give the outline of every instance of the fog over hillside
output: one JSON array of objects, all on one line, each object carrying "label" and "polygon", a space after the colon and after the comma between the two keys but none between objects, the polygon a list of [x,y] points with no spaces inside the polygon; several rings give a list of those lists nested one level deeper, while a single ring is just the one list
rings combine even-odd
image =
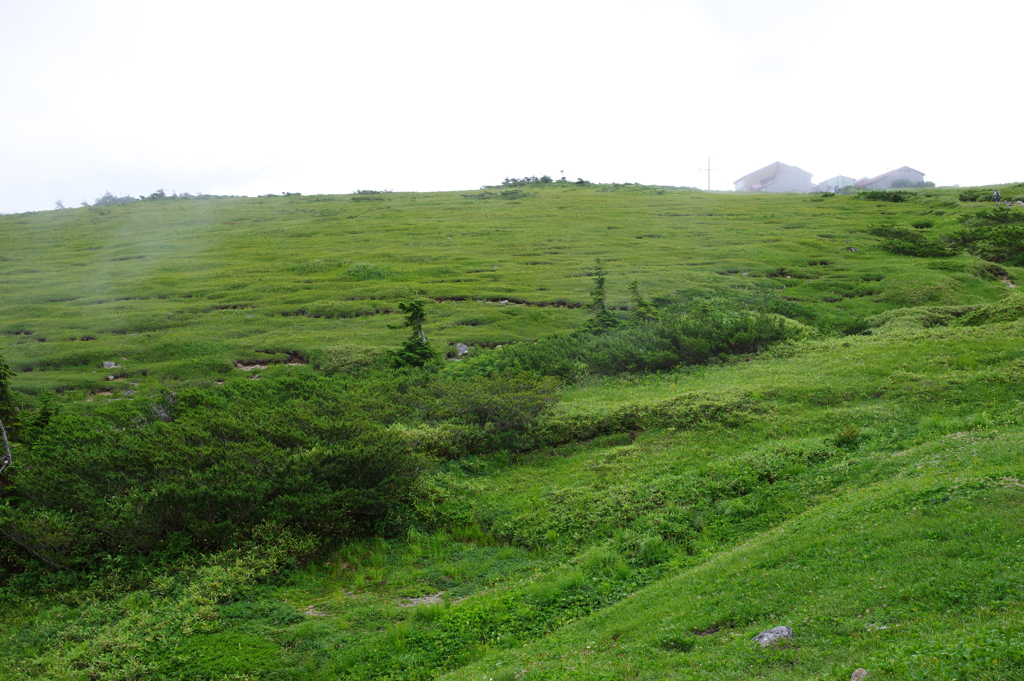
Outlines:
[{"label": "fog over hillside", "polygon": [[737,178],[776,159],[807,169],[817,181],[840,174],[860,178],[909,164],[940,185],[1016,182],[1021,149],[1013,107],[997,106],[1002,81],[1012,80],[1016,46],[999,27],[1021,25],[1024,8],[1007,0],[954,10],[917,0],[896,3],[716,2],[709,0],[487,4],[465,2],[305,3],[286,9],[266,1],[155,2],[42,0],[34,3],[5,3],[0,47],[0,213],[51,209],[57,199],[71,207],[109,192],[137,196],[155,191],[251,195],[286,192],[343,193],[366,187],[409,191],[471,189],[512,176],[531,175],[705,187],[707,157],[711,157],[711,188],[728,191]]}]

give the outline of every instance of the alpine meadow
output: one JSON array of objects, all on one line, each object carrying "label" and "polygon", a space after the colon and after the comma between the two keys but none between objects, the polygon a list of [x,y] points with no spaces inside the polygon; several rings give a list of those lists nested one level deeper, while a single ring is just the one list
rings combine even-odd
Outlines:
[{"label": "alpine meadow", "polygon": [[[364,190],[348,195],[102,197],[93,206],[0,216],[0,538],[0,679],[593,681],[599,679],[844,680],[862,668],[871,680],[998,680],[1024,679],[1024,294],[1024,184],[804,194],[720,193],[678,187],[555,181],[529,177],[471,191],[416,193]],[[778,626],[788,630],[767,646],[751,639]]]}]

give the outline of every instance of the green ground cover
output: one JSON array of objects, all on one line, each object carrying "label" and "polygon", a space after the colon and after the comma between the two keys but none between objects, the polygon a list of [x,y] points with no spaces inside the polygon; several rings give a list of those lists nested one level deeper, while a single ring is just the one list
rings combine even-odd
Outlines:
[{"label": "green ground cover", "polygon": [[[966,254],[950,258],[895,258],[879,246],[886,239],[871,232],[881,224],[905,228],[926,220],[928,236],[954,233],[960,214],[987,210],[985,204],[961,204],[952,190],[917,191],[901,203],[867,201],[856,196],[717,195],[691,190],[635,186],[537,185],[512,201],[489,192],[162,200],[0,217],[0,342],[25,394],[56,389],[81,402],[100,392],[99,401],[167,382],[210,379],[234,371],[234,365],[316,360],[318,353],[340,345],[395,347],[400,340],[392,328],[398,303],[418,292],[438,303],[428,306],[427,334],[443,349],[459,341],[478,348],[529,340],[579,327],[584,321],[595,257],[607,261],[610,307],[629,306],[628,283],[636,279],[646,297],[663,300],[714,296],[771,298],[778,311],[836,329],[853,328],[866,316],[907,305],[980,303],[995,300],[1004,288],[977,255]],[[102,361],[122,365],[105,373]]]},{"label": "green ground cover", "polygon": [[[1024,668],[1024,304],[1006,285],[1020,274],[1011,262],[976,255],[1016,227],[945,190],[921,190],[896,203],[853,196],[736,196],[647,187],[555,187],[529,187],[529,196],[386,195],[152,202],[1,218],[23,258],[4,252],[3,330],[12,333],[4,349],[23,416],[0,504],[1,678],[76,679],[847,679],[857,666],[879,679],[1016,679]],[[115,223],[142,262],[166,275],[145,294],[88,316],[77,301],[49,302],[47,286],[89,291],[62,273],[84,266],[114,298],[151,280],[146,273],[72,250]],[[402,342],[397,306],[415,290],[428,298],[466,297],[427,306],[431,341],[476,343],[466,361],[396,371],[376,351]],[[606,260],[612,315],[634,319],[626,285],[636,277],[663,317],[576,339],[487,348],[578,329],[588,320],[594,258]],[[724,350],[658,373],[609,371],[613,359],[634,367],[673,343],[696,348],[709,337]],[[942,257],[905,255],[900,226],[940,241],[981,224],[986,237]],[[372,290],[382,313],[311,317],[311,301],[341,302]],[[556,227],[575,237],[536,266],[519,262],[553,237]],[[793,640],[764,649],[749,641],[758,631],[784,624],[794,628]],[[114,352],[130,395],[91,373]],[[417,254],[434,254],[475,281],[451,282]],[[342,248],[325,225],[371,224]],[[114,333],[113,325],[162,316],[167,326]],[[230,221],[219,237],[248,257],[236,261],[205,232]],[[31,256],[24,232],[33,224],[46,248]],[[266,369],[235,371],[232,362],[262,359]],[[315,260],[331,263],[320,272],[287,270]],[[58,340],[72,329],[97,340]],[[482,322],[474,326],[450,323],[465,313]],[[227,300],[247,310],[203,308]],[[638,231],[622,241],[608,226]],[[565,373],[559,352],[581,366]],[[394,247],[400,229],[410,250]]]}]

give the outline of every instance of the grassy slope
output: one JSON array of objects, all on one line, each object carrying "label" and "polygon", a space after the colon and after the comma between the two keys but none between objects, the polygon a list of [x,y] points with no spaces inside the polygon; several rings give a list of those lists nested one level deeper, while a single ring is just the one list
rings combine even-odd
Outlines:
[{"label": "grassy slope", "polygon": [[[1024,437],[1022,322],[894,332],[811,341],[747,361],[656,376],[597,381],[567,389],[552,419],[595,419],[624,408],[719,405],[685,429],[660,428],[532,454],[516,462],[472,460],[444,467],[423,484],[417,514],[429,535],[414,532],[401,541],[347,545],[301,569],[280,570],[271,556],[229,556],[139,577],[113,564],[86,586],[58,576],[47,593],[3,603],[4,636],[0,678],[427,678],[503,679],[694,678],[842,679],[863,665],[877,678],[1012,679],[1024,663],[1024,528],[1021,523]],[[791,237],[819,227],[769,228],[790,241],[761,244],[734,267],[712,261],[737,252],[724,246],[677,278],[670,259],[650,263],[641,278],[649,291],[726,290],[749,281],[715,271],[801,268],[827,254],[824,279],[799,282],[796,294],[863,314],[918,301],[922,290],[939,302],[979,302],[1000,296],[1000,284],[934,267],[936,261],[886,256],[859,230],[884,210],[902,221],[925,210],[921,204],[880,206],[846,198],[721,196],[713,204],[750,237],[766,238],[765,205],[789,217],[832,210],[833,239]],[[377,317],[333,321],[281,315],[256,318],[267,335],[245,335],[246,317],[199,315],[137,339],[139,356],[192,339],[205,372],[276,334],[301,351],[343,340],[385,342],[394,336]],[[591,219],[644,202],[710,200],[695,193],[613,192],[552,188],[526,200],[486,210],[537,210],[542,201],[614,202],[591,208]],[[103,353],[133,338],[99,330],[121,318],[112,311],[83,319],[73,302],[40,304],[37,318],[18,307],[38,335],[88,322]],[[205,292],[204,306],[224,292],[231,270],[210,247],[207,273],[167,282]],[[312,288],[289,293],[326,299],[331,288],[380,286],[402,296],[399,278],[354,283],[342,265]],[[553,328],[509,313],[507,323],[457,329],[479,333],[478,342],[508,340],[508,328],[519,328],[524,337]],[[793,643],[762,651],[748,641],[755,632],[784,623],[797,631]],[[16,389],[59,384],[77,373],[63,364],[53,371],[18,374]],[[587,289],[578,277],[548,274],[544,288],[581,302]],[[578,275],[593,257],[631,249],[609,240],[607,253],[576,247],[560,261]],[[7,271],[5,282],[24,299],[32,269],[61,269],[47,260]],[[879,294],[824,302],[843,283],[881,286]],[[147,364],[153,374],[202,376],[174,358]],[[172,203],[109,209],[166,212],[180,217],[200,205]],[[31,351],[55,351],[50,341],[8,345],[15,366]],[[170,296],[123,303],[180,309],[196,302]],[[439,592],[446,602],[402,609],[405,599]],[[539,308],[570,327],[579,322],[573,309]],[[632,273],[613,262],[613,289],[622,292]],[[259,304],[286,309],[285,293],[275,289]],[[361,255],[345,259],[401,269],[394,261]],[[69,213],[14,216],[44,223]],[[494,203],[466,199],[469,213]],[[488,304],[468,304],[477,313],[492,312]],[[297,199],[272,199],[281,211]],[[435,338],[453,331],[436,321]],[[488,251],[482,238],[474,263]]]},{"label": "grassy slope", "polygon": [[[929,330],[910,335],[829,341],[800,356],[778,360],[759,360],[702,372],[692,380],[657,377],[631,385],[590,387],[577,392],[591,404],[601,397],[627,404],[633,398],[670,397],[682,387],[724,393],[753,390],[771,416],[727,433],[714,429],[641,439],[628,453],[599,453],[586,463],[564,464],[558,485],[575,491],[561,506],[545,504],[555,526],[569,518],[597,525],[616,521],[628,504],[602,510],[603,498],[622,498],[624,489],[644,490],[658,499],[656,515],[664,515],[682,472],[721,467],[723,460],[747,451],[750,468],[799,442],[836,434],[849,424],[860,430],[857,447],[820,465],[802,465],[764,489],[716,503],[717,514],[745,519],[735,523],[716,518],[700,545],[708,557],[614,606],[522,650],[489,655],[452,678],[478,678],[501,669],[529,670],[528,679],[667,678],[847,678],[854,667],[866,666],[882,678],[1012,678],[1024,660],[1024,527],[1019,523],[1024,506],[1024,442],[1019,343],[1022,325],[976,330]],[[762,651],[748,641],[753,634],[781,623],[795,628],[796,641],[780,650]],[[514,473],[537,496],[553,487],[548,468]],[[517,528],[528,521],[524,513],[512,521]],[[508,490],[488,490],[498,499]]]},{"label": "grassy slope", "polygon": [[[124,365],[113,374],[144,386],[164,381],[205,379],[231,371],[233,361],[282,361],[290,351],[314,357],[317,350],[347,343],[376,347],[397,345],[400,334],[387,327],[397,302],[418,291],[443,302],[429,309],[427,333],[438,343],[500,344],[578,327],[585,316],[589,281],[585,278],[597,257],[608,260],[610,304],[627,304],[626,283],[637,277],[646,295],[751,295],[761,284],[790,299],[807,302],[841,325],[868,314],[912,304],[988,302],[1001,295],[1001,283],[980,279],[970,258],[941,261],[895,257],[880,251],[866,229],[877,223],[907,224],[926,215],[937,233],[953,229],[957,210],[977,210],[973,204],[958,207],[952,195],[934,190],[910,202],[877,204],[852,197],[729,195],[652,188],[547,186],[515,201],[469,198],[477,192],[158,201],[0,217],[0,287],[0,338],[12,367],[22,373],[16,388],[31,393],[57,387],[78,401],[107,388],[117,393],[128,386],[104,382],[103,360]],[[784,267],[792,278],[763,278]]]},{"label": "grassy slope", "polygon": [[[669,400],[692,394],[737,405],[732,416],[684,430],[662,429],[531,455],[514,464],[473,460],[441,470],[423,488],[420,514],[441,525],[432,536],[413,533],[406,541],[346,546],[272,586],[254,589],[248,572],[236,588],[222,575],[150,583],[125,596],[107,596],[102,606],[83,593],[8,605],[7,674],[59,678],[76,664],[107,678],[136,678],[109,670],[134,668],[175,678],[209,678],[244,672],[256,678],[431,678],[449,668],[455,678],[526,678],[531,679],[660,678],[847,678],[855,666],[867,666],[880,678],[1010,679],[1024,661],[1024,526],[1020,522],[1024,492],[1024,406],[1021,401],[1024,324],[1015,322],[965,329],[936,329],[817,341],[754,360],[678,374],[606,381],[570,390],[564,407],[594,413],[635,400]],[[748,642],[753,633],[784,623],[796,630],[794,643],[764,652]],[[126,616],[146,617],[160,635],[148,642],[122,627]],[[404,599],[441,592],[448,604],[398,608]],[[635,538],[666,536],[652,560],[644,560]],[[214,580],[213,605],[188,600]],[[105,671],[94,662],[105,654],[114,656]],[[111,640],[128,652],[110,653]]]}]

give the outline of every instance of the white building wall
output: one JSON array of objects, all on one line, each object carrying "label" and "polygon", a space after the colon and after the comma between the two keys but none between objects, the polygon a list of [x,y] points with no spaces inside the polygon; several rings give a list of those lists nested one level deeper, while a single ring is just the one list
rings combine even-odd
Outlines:
[{"label": "white building wall", "polygon": [[855,185],[856,179],[844,176],[835,176],[837,177],[830,178],[819,183],[819,191],[826,192],[833,192],[841,188]]},{"label": "white building wall", "polygon": [[909,168],[901,168],[891,173],[877,182],[864,186],[868,189],[889,189],[894,181],[900,179],[908,180],[911,182],[922,182],[924,179],[924,174]]},{"label": "white building wall", "polygon": [[763,191],[767,192],[778,193],[786,192],[807,193],[811,191],[811,175],[794,168],[783,172],[776,176],[773,182],[764,187]]}]

